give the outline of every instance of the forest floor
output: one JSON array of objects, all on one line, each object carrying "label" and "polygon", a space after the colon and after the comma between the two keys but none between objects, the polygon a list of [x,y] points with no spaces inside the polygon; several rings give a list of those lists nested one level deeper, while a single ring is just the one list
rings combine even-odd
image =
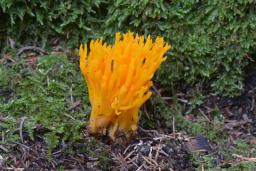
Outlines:
[{"label": "forest floor", "polygon": [[[8,51],[0,56],[0,170],[26,171],[31,170],[70,170],[74,171],[85,170],[173,170],[178,171],[189,170],[230,170],[234,171],[247,170],[251,171],[256,170],[256,107],[255,103],[256,97],[256,72],[255,67],[248,67],[245,79],[245,91],[241,96],[234,98],[221,97],[211,94],[200,93],[192,96],[189,90],[175,93],[175,98],[164,98],[155,86],[153,90],[154,94],[153,99],[159,99],[164,107],[158,115],[167,120],[154,120],[155,118],[149,103],[142,108],[142,116],[137,135],[128,141],[112,142],[106,137],[93,137],[88,134],[86,128],[90,106],[86,94],[86,87],[79,70],[78,59],[76,52],[69,52],[57,47],[54,52],[46,52],[42,49],[33,47],[24,47],[14,51]],[[169,112],[171,116],[165,116]]]}]

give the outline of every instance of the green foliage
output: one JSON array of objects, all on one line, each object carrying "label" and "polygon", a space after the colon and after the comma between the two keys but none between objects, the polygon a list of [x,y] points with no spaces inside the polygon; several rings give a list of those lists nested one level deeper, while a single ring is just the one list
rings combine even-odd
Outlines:
[{"label": "green foliage", "polygon": [[130,30],[146,35],[150,34],[154,37],[158,35],[162,36],[173,45],[173,49],[168,55],[169,57],[158,76],[158,80],[162,85],[169,86],[181,81],[192,85],[198,82],[207,82],[211,84],[213,92],[226,96],[235,96],[240,94],[243,89],[243,69],[247,62],[246,56],[256,53],[256,2],[251,0],[227,1],[218,0],[208,1],[188,0],[172,1],[163,0],[157,1],[141,0],[137,1],[115,0],[105,1],[102,0],[70,1],[63,2],[59,0],[42,2],[38,0],[29,1],[0,0],[0,9],[1,25],[4,26],[0,31],[0,39],[4,41],[8,37],[15,38],[19,42],[28,42],[44,46],[48,43],[47,41],[57,37],[64,40],[68,40],[66,44],[77,47],[81,40],[86,41],[96,37],[103,37],[108,40],[112,40],[115,32],[119,31],[123,32]]},{"label": "green foliage", "polygon": [[[49,146],[49,151],[61,143],[68,140],[71,142],[80,139],[80,130],[85,124],[86,117],[85,113],[89,112],[87,94],[85,84],[79,70],[78,63],[71,63],[66,56],[60,55],[51,55],[47,56],[43,56],[39,60],[35,70],[21,60],[16,64],[8,67],[4,66],[8,64],[0,64],[0,72],[9,73],[5,76],[1,75],[1,80],[0,91],[10,89],[11,93],[0,96],[0,114],[7,120],[2,124],[0,124],[0,129],[2,133],[6,137],[12,137],[19,128],[19,122],[14,119],[24,117],[24,131],[27,131],[32,139],[34,130],[41,125],[46,131],[46,141]],[[81,101],[80,107],[76,109],[71,109],[72,105],[79,100]],[[7,142],[11,139],[5,138]]]},{"label": "green foliage", "polygon": [[[253,151],[255,147],[255,145],[251,146],[244,140],[240,139],[237,140],[233,148],[228,149],[226,146],[227,146],[227,141],[226,143],[224,139],[223,140],[218,142],[218,146],[222,149],[220,149],[225,161],[229,161],[230,167],[221,167],[221,165],[217,166],[215,161],[218,160],[215,153],[210,153],[206,155],[204,155],[196,154],[192,156],[193,163],[199,167],[199,168],[203,165],[204,165],[204,169],[208,171],[246,171],[253,170],[255,167],[255,163],[252,161],[237,161],[237,160],[233,158],[236,157],[232,154],[235,154],[243,156],[248,156],[249,152]],[[253,152],[252,156],[255,156],[255,152]]]},{"label": "green foliage", "polygon": [[209,1],[188,1],[184,0],[171,2],[162,0],[160,1],[129,1],[121,0],[115,2],[109,10],[109,16],[106,22],[108,28],[115,25],[115,30],[126,30],[130,29],[143,34],[162,35],[173,45],[173,49],[167,62],[162,70],[159,82],[163,81],[163,85],[168,86],[171,81],[184,81],[192,84],[198,81],[211,81],[213,89],[219,94],[233,96],[240,94],[243,87],[242,70],[246,63],[245,55],[255,51],[256,37],[255,31],[256,25],[256,16],[255,1],[243,0],[237,3],[236,1],[223,1],[219,0]]},{"label": "green foliage", "polygon": [[5,120],[0,122],[1,123],[0,126],[0,131],[1,135],[0,144],[5,143],[6,139],[7,140],[10,142],[14,142],[18,140],[19,140],[20,137],[16,133],[18,129],[18,126],[16,122],[15,118],[9,116],[5,118]]},{"label": "green foliage", "polygon": [[[99,9],[99,6],[102,0],[96,0],[74,1],[69,0],[64,2],[59,0],[57,1],[44,1],[44,2],[37,0],[27,1],[5,0],[0,0],[0,15],[2,24],[7,28],[2,30],[0,30],[0,34],[7,34],[7,36],[14,39],[18,37],[20,41],[32,42],[36,44],[42,43],[43,47],[51,37],[58,38],[62,37],[67,40],[73,40],[67,43],[76,43],[72,45],[77,45],[80,37],[87,35],[86,37],[93,37],[96,35],[92,34],[97,27],[100,19],[99,16],[104,16]],[[97,14],[97,18],[93,17]],[[6,29],[11,27],[13,29]],[[54,36],[58,34],[58,37]]]},{"label": "green foliage", "polygon": [[8,72],[8,68],[6,66],[2,65],[0,65],[0,87],[5,87],[7,86],[9,82],[12,77],[12,74]]}]

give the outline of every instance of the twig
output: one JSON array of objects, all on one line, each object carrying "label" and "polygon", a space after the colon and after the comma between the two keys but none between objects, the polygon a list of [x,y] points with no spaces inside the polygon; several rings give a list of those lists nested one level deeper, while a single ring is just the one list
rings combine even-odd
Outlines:
[{"label": "twig", "polygon": [[232,154],[233,156],[242,160],[247,161],[253,162],[256,163],[256,158],[253,158],[245,157],[241,155],[236,154]]},{"label": "twig", "polygon": [[145,104],[144,106],[143,104],[143,110],[149,120],[150,120],[150,117]]},{"label": "twig", "polygon": [[123,159],[125,160],[129,158],[134,152],[134,150],[133,150]]},{"label": "twig", "polygon": [[206,116],[204,112],[199,108],[199,111],[206,120],[210,123],[211,123],[210,119]]},{"label": "twig", "polygon": [[169,97],[162,97],[162,99],[168,101],[166,100],[171,100],[173,98]]},{"label": "twig", "polygon": [[157,151],[155,157],[155,161],[157,162],[159,154],[160,149],[162,148],[161,141],[161,139],[158,145]]},{"label": "twig", "polygon": [[152,87],[154,90],[158,95],[159,96],[161,97],[161,94],[159,90],[153,85]]},{"label": "twig", "polygon": [[[73,156],[70,156],[70,158],[77,162],[82,169],[82,170],[86,170],[85,169],[83,165],[84,161],[80,159]],[[57,163],[56,164],[57,166]]]},{"label": "twig", "polygon": [[15,64],[16,64],[16,61],[15,60],[11,58],[9,54],[4,54],[3,57],[3,59],[5,59],[9,60]]},{"label": "twig", "polygon": [[168,97],[164,97],[166,98],[164,99],[161,94],[159,90],[153,85],[152,87],[153,89],[157,94],[163,101],[164,103],[168,104],[167,100],[166,99]]},{"label": "twig", "polygon": [[1,149],[5,152],[7,153],[8,151],[8,149],[1,145],[0,144],[0,149]]},{"label": "twig", "polygon": [[16,42],[11,38],[8,38],[8,42],[11,48],[14,49],[15,47]]},{"label": "twig", "polygon": [[202,171],[206,170],[204,169],[204,165],[201,165],[201,171]]},{"label": "twig", "polygon": [[130,143],[126,148],[123,153],[123,155],[126,154],[126,153],[130,148],[132,145]]},{"label": "twig", "polygon": [[176,139],[176,134],[175,121],[175,117],[173,115],[172,126],[174,139]]},{"label": "twig", "polygon": [[252,98],[252,102],[251,106],[250,111],[254,111],[253,110],[255,106],[255,100],[256,99]]},{"label": "twig", "polygon": [[168,157],[169,155],[161,149],[159,152],[165,156]]},{"label": "twig", "polygon": [[21,143],[17,142],[11,142],[14,144],[19,145],[33,151],[31,148]]},{"label": "twig", "polygon": [[137,170],[135,171],[141,171],[141,170],[144,165],[144,164],[145,163],[141,164],[141,166],[137,168]]},{"label": "twig", "polygon": [[41,55],[44,55],[49,54],[43,49],[38,47],[32,46],[26,46],[24,47],[23,47],[19,49],[18,48],[17,56],[19,56],[23,53],[27,51],[33,51]]},{"label": "twig", "polygon": [[253,58],[247,54],[245,55],[247,59],[249,59],[250,62],[255,62],[255,60],[253,60]]},{"label": "twig", "polygon": [[8,170],[17,171],[24,171],[26,169],[24,168],[16,168],[12,166],[10,167],[5,168]]},{"label": "twig", "polygon": [[129,161],[127,161],[133,164],[138,168],[139,166],[133,161],[136,160],[136,157],[131,158],[133,159],[128,158]]},{"label": "twig", "polygon": [[72,105],[68,108],[68,111],[70,111],[74,109],[81,104],[81,100],[79,100],[73,103],[72,101]]},{"label": "twig", "polygon": [[148,156],[149,157],[151,158],[152,157],[152,153],[153,149],[151,145],[150,150]]},{"label": "twig", "polygon": [[142,156],[142,158],[145,159],[143,160],[147,162],[146,163],[150,164],[152,166],[157,166],[157,164],[155,165],[154,161],[153,164],[149,157],[145,158],[147,157]]},{"label": "twig", "polygon": [[155,130],[146,130],[141,127],[138,128],[143,132],[153,134],[155,136],[159,136],[159,133]]},{"label": "twig", "polygon": [[73,88],[72,90],[73,83],[70,88],[70,100],[72,104],[74,103],[73,94]]},{"label": "twig", "polygon": [[150,161],[153,162],[154,165],[157,166],[158,166],[158,164],[155,160],[151,159],[153,158],[145,157],[146,158]]},{"label": "twig", "polygon": [[23,136],[23,132],[22,134],[23,130],[22,132],[23,128],[23,125],[26,118],[27,117],[22,117],[21,120],[19,128],[19,132],[21,141],[23,143],[24,141]]},{"label": "twig", "polygon": [[[127,162],[123,156],[119,153],[114,155],[115,160],[119,161],[119,164],[122,166],[126,167],[129,165],[126,165],[130,162]],[[129,161],[129,158],[128,159]]]},{"label": "twig", "polygon": [[179,101],[187,104],[188,102],[188,100],[179,98],[176,99]]},{"label": "twig", "polygon": [[64,115],[73,120],[77,120],[75,118],[70,115],[66,113],[64,113]]}]

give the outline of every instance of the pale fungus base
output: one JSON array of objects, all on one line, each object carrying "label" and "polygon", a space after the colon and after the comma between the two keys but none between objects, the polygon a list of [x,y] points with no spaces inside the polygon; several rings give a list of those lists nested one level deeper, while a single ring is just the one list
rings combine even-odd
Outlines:
[{"label": "pale fungus base", "polygon": [[138,115],[139,109],[144,102],[149,99],[152,93],[148,90],[152,85],[151,79],[161,63],[165,60],[164,55],[171,46],[164,42],[163,38],[159,37],[153,42],[149,35],[145,41],[143,36],[134,36],[133,32],[128,32],[121,37],[120,33],[116,33],[116,36],[114,45],[109,45],[103,42],[101,38],[90,42],[90,51],[87,55],[87,47],[82,45],[80,47],[80,68],[86,81],[89,93],[89,99],[92,106],[92,111],[90,116],[89,127],[90,132],[93,133],[108,134],[114,141],[117,133],[121,133],[128,137],[136,132],[138,124]]}]

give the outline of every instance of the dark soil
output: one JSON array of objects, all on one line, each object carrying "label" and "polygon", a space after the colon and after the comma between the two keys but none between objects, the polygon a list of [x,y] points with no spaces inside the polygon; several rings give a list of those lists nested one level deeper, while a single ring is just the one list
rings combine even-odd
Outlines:
[{"label": "dark soil", "polygon": [[[155,170],[153,169],[168,170],[168,168],[172,168],[175,170],[195,170],[192,165],[186,144],[184,143],[188,141],[188,138],[180,134],[175,135],[177,136],[160,134],[153,130],[142,130],[139,131],[139,136],[127,145],[113,144],[102,144],[100,139],[95,142],[101,145],[96,146],[88,145],[89,141],[94,141],[94,138],[85,138],[84,142],[79,142],[74,145],[64,144],[53,151],[51,156],[47,155],[48,153],[47,146],[43,139],[38,136],[34,142],[27,137],[24,137],[24,143],[13,143],[5,153],[8,157],[0,163],[0,168],[3,170],[23,170],[32,171],[36,170],[40,171],[51,170],[56,170],[62,168],[75,171],[81,170]],[[110,160],[102,160],[103,155],[112,159]],[[90,148],[91,152],[84,150],[86,148]],[[71,149],[73,153],[69,153]],[[93,151],[96,154],[92,154]]]}]

